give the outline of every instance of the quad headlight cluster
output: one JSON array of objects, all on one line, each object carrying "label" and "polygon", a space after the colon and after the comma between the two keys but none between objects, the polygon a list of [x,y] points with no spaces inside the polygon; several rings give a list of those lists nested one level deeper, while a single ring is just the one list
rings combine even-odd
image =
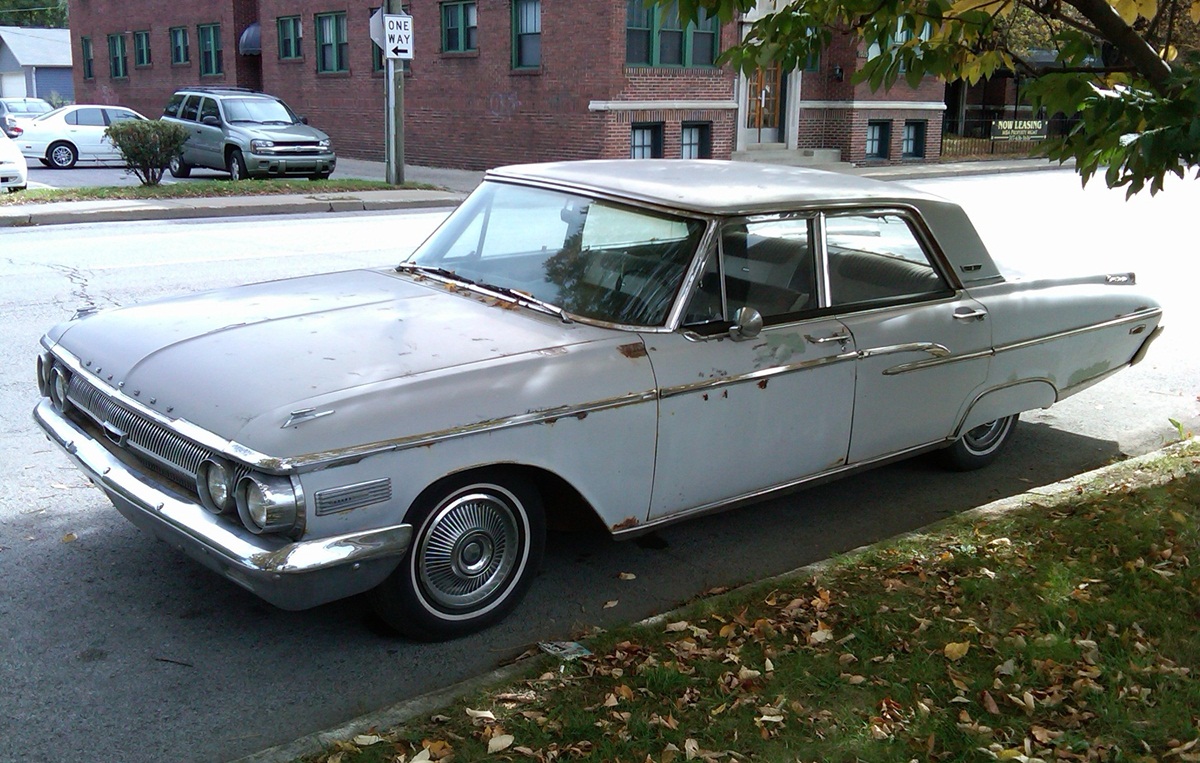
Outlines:
[{"label": "quad headlight cluster", "polygon": [[197,474],[197,491],[203,505],[210,511],[219,514],[236,512],[245,527],[255,534],[290,531],[296,528],[300,515],[301,499],[292,481],[287,477],[259,474],[238,468],[220,458],[209,458],[202,463]]},{"label": "quad headlight cluster", "polygon": [[37,361],[37,375],[40,394],[45,397],[49,397],[55,408],[61,412],[67,412],[70,408],[71,404],[68,397],[70,378],[70,371],[54,361],[54,357],[48,353],[40,354]]}]

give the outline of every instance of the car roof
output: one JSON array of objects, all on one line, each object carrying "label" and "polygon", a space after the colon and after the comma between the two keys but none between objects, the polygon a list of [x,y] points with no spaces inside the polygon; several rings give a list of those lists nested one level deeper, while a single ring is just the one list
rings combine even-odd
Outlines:
[{"label": "car roof", "polygon": [[486,179],[532,181],[622,197],[630,200],[699,213],[728,215],[751,214],[801,207],[865,201],[873,202],[913,203],[944,200],[899,184],[822,170],[748,162],[709,160],[668,160],[625,159],[557,162],[504,166],[487,171]]}]

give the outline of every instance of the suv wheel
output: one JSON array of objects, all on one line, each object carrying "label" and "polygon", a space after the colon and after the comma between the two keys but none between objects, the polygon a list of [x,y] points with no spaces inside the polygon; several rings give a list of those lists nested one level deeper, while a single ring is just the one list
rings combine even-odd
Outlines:
[{"label": "suv wheel", "polygon": [[191,171],[191,166],[184,162],[181,156],[174,156],[169,163],[169,169],[172,176],[176,178],[189,178]]},{"label": "suv wheel", "polygon": [[227,170],[232,181],[242,180],[248,178],[248,172],[243,154],[240,150],[235,148],[229,152],[227,160]]}]

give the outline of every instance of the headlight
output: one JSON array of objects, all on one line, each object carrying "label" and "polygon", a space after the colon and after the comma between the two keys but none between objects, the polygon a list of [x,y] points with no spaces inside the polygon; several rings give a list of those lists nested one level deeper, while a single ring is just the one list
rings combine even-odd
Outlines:
[{"label": "headlight", "polygon": [[273,141],[260,139],[251,140],[251,147],[256,150],[273,149],[275,145]]},{"label": "headlight", "polygon": [[60,411],[66,413],[70,408],[70,402],[68,398],[69,382],[69,373],[60,366],[55,366],[51,373],[49,388],[49,395],[55,407]]},{"label": "headlight", "polygon": [[323,149],[328,149],[331,147],[331,143],[330,139],[324,139],[319,141],[318,146]]},{"label": "headlight", "polygon": [[236,502],[239,515],[245,527],[255,534],[267,532],[285,532],[293,529],[297,524],[299,502],[291,481],[286,478],[252,474],[244,477],[238,482],[236,490]]},{"label": "headlight", "polygon": [[226,462],[210,458],[202,463],[197,473],[197,491],[205,508],[214,513],[220,514],[232,510],[237,506],[234,499],[233,468]]}]

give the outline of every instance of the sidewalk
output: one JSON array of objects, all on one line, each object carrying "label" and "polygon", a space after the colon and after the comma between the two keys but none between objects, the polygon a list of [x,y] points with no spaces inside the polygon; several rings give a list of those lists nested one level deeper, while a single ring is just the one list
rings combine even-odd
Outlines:
[{"label": "sidewalk", "polygon": [[[477,171],[409,166],[405,168],[405,180],[440,186],[442,191],[396,189],[378,191],[181,199],[88,201],[14,205],[0,208],[0,227],[148,220],[180,219],[389,210],[455,206],[482,180],[484,173]],[[906,180],[937,177],[1007,173],[1063,169],[1060,165],[1041,159],[1011,159],[1007,160],[857,167],[849,164],[822,166],[817,168],[883,180]],[[351,159],[338,159],[338,177],[379,181],[385,180],[385,163]]]}]

